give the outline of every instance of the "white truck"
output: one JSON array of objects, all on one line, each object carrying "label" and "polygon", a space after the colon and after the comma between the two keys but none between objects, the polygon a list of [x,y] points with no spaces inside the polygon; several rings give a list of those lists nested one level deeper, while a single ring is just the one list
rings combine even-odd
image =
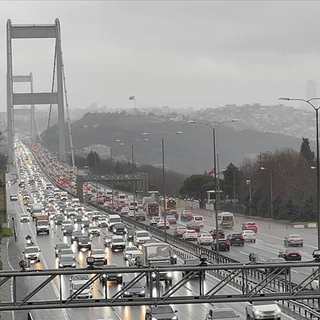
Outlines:
[{"label": "white truck", "polygon": [[36,218],[36,229],[37,235],[40,234],[49,234],[50,227],[49,220],[49,216],[47,215],[37,215]]},{"label": "white truck", "polygon": [[[172,272],[166,271],[166,267],[171,266],[172,256],[171,249],[169,244],[161,242],[157,242],[153,243],[147,243],[143,244],[141,248],[142,256],[142,266],[147,267],[154,267],[159,270],[158,275],[160,281],[164,281],[167,283],[172,284],[172,279],[173,275]],[[147,281],[155,281],[157,277],[157,273],[155,272],[148,277],[147,276]]]}]

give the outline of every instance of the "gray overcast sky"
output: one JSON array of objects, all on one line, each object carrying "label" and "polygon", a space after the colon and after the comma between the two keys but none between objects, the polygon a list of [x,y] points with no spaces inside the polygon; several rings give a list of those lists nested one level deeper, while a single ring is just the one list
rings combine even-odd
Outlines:
[{"label": "gray overcast sky", "polygon": [[[249,103],[276,104],[279,96],[304,97],[306,81],[312,79],[320,85],[320,2],[314,1],[254,1],[168,1],[164,2],[146,1],[36,1],[30,2],[12,1],[0,2],[1,45],[0,83],[1,111],[6,109],[6,21],[11,18],[12,24],[41,24],[54,23],[55,18],[59,18],[61,25],[63,55],[70,108],[77,107],[84,108],[96,101],[100,106],[129,108],[134,105],[128,99],[129,95],[135,95],[137,106],[203,107],[224,105],[229,103],[242,104]],[[13,58],[14,75],[33,73],[35,91],[50,91],[52,78],[54,47],[54,40],[13,40]],[[15,85],[16,91],[27,91],[26,84]]]}]

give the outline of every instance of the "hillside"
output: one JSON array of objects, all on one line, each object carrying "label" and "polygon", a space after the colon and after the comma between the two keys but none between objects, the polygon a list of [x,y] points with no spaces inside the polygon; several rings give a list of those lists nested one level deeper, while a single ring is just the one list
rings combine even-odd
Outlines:
[{"label": "hillside", "polygon": [[[181,135],[174,135],[165,139],[165,162],[168,169],[185,174],[200,173],[211,170],[213,165],[212,136],[212,130],[205,126],[192,124],[182,121],[171,121],[153,117],[145,117],[113,113],[87,113],[79,120],[72,124],[74,150],[81,151],[85,147],[95,144],[102,144],[114,147],[113,152],[114,157],[124,155],[131,160],[131,147],[127,146],[117,146],[116,140],[129,141],[146,138],[142,133],[146,132],[152,134],[169,133],[183,131]],[[217,151],[219,155],[220,170],[225,167],[231,162],[238,166],[242,164],[244,158],[252,158],[263,152],[272,151],[278,148],[290,147],[300,150],[301,139],[280,134],[259,132],[254,130],[248,129],[237,131],[227,125],[223,125],[216,130]],[[136,144],[134,148],[135,158],[139,165],[146,164],[161,165],[162,161],[161,154],[161,141],[160,137],[149,135],[149,141]],[[48,136],[45,130],[41,136],[46,146],[52,149],[57,149],[58,141],[57,124],[49,129]],[[65,138],[68,146],[70,140]]]}]

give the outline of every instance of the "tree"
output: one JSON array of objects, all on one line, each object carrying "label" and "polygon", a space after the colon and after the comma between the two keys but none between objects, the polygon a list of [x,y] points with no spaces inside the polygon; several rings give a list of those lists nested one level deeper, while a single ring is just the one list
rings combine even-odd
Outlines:
[{"label": "tree", "polygon": [[295,204],[294,203],[291,196],[289,196],[287,201],[285,209],[281,218],[285,220],[298,221],[300,216],[299,214],[299,210]]},{"label": "tree", "polygon": [[182,186],[179,191],[179,193],[185,196],[192,198],[198,199],[205,200],[207,196],[206,191],[211,189],[213,188],[213,184],[212,177],[206,174],[201,175],[197,174],[199,175],[193,175],[188,178],[184,181]]},{"label": "tree", "polygon": [[101,159],[99,155],[99,154],[94,151],[92,151],[88,154],[87,159],[87,165],[95,171],[92,172],[98,173],[101,165]]},{"label": "tree", "polygon": [[312,195],[308,195],[310,196],[306,198],[301,209],[300,213],[300,217],[302,217],[298,220],[305,221],[315,221],[316,219],[315,210],[314,212],[313,205],[313,200]]},{"label": "tree", "polygon": [[307,138],[302,137],[302,141],[300,149],[300,154],[307,160],[311,162],[313,162],[315,159],[315,154],[311,149],[309,139]]}]

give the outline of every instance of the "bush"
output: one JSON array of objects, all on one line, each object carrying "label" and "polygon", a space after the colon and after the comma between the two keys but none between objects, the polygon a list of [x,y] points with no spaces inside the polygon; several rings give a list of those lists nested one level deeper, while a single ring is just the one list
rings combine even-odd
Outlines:
[{"label": "bush", "polygon": [[13,232],[12,228],[1,227],[0,230],[0,236],[1,238],[6,237],[11,237],[13,236]]}]

